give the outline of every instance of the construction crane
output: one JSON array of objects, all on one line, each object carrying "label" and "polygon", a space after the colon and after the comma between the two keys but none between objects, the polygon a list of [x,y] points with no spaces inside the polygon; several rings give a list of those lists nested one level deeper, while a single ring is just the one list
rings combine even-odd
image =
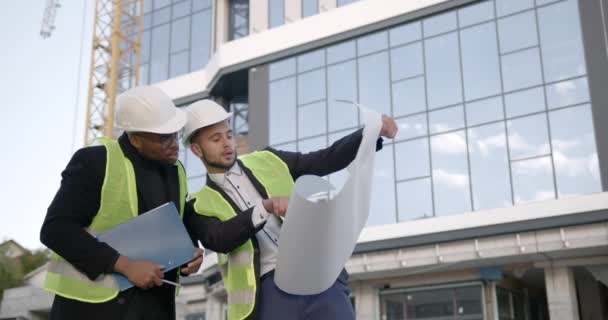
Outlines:
[{"label": "construction crane", "polygon": [[47,0],[45,7],[40,34],[45,39],[51,36],[52,32],[55,28],[55,21],[57,9],[61,6],[58,0]]},{"label": "construction crane", "polygon": [[[95,0],[95,9],[88,90],[86,120],[84,142],[86,146],[101,136],[116,137],[118,132],[114,128],[114,115],[116,95],[136,85],[139,81],[140,47],[142,23],[143,0]],[[57,0],[47,0],[41,33],[44,38],[49,37],[54,27],[55,12],[59,5]]]},{"label": "construction crane", "polygon": [[116,96],[127,89],[133,87],[139,82],[140,42],[141,37],[143,0],[96,0],[89,81],[85,135],[85,145],[89,144],[98,137],[116,137],[117,133],[114,127],[114,113]]}]

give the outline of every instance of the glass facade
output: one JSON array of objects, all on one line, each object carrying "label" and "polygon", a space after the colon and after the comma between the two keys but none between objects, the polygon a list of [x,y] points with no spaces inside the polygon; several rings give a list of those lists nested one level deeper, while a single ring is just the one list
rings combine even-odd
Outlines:
[{"label": "glass facade", "polygon": [[380,293],[381,319],[391,320],[442,319],[456,319],[479,320],[484,319],[483,315],[482,290],[480,285],[470,285],[466,286],[423,289],[425,288],[414,288],[396,292],[388,293]]},{"label": "glass facade", "polygon": [[203,68],[209,59],[210,53],[210,43],[212,28],[212,0],[144,0],[143,24],[141,44],[140,79],[140,84],[155,83],[161,81]]},{"label": "glass facade", "polygon": [[[288,58],[269,64],[269,144],[277,148],[305,152],[325,147],[361,126],[359,116],[354,107],[339,100],[355,101],[395,118],[400,130],[395,140],[385,140],[384,149],[377,154],[371,210],[368,225],[375,225],[515,205],[521,203],[599,192],[601,187],[577,0],[538,1],[486,0]],[[340,172],[329,177],[330,182],[339,189],[346,179],[346,173]]]},{"label": "glass facade", "polygon": [[229,40],[235,40],[249,35],[249,0],[229,0],[229,34],[228,36]]}]

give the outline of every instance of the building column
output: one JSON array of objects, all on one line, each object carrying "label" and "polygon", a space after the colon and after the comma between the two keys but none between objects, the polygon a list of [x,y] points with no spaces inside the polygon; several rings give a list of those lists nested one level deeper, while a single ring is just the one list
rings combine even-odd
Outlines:
[{"label": "building column", "polygon": [[249,18],[250,22],[250,34],[258,33],[264,31],[268,29],[269,13],[269,4],[268,0],[258,0],[254,1],[250,1],[250,14]]},{"label": "building column", "polygon": [[291,23],[301,19],[302,15],[302,1],[300,0],[285,0],[284,4],[285,6],[285,24]]},{"label": "building column", "polygon": [[377,302],[377,291],[373,286],[369,285],[364,282],[359,282],[359,283],[351,285],[352,291],[355,297],[355,309],[356,319],[376,319],[376,315],[378,314],[377,309],[376,300]]},{"label": "building column", "polygon": [[337,7],[337,0],[319,0],[319,13],[325,12],[333,9]]},{"label": "building column", "polygon": [[560,266],[547,266],[544,270],[546,291],[550,320],[579,320],[579,314],[575,280],[573,271],[570,267]]},{"label": "building column", "polygon": [[218,296],[213,294],[209,294],[208,299],[206,303],[206,309],[205,307],[206,313],[206,319],[224,319],[223,311],[222,309],[223,299],[219,298]]}]

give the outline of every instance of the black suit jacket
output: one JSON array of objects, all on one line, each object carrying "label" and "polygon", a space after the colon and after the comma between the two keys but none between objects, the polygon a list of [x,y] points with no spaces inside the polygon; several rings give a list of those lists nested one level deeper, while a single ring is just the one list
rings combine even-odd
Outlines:
[{"label": "black suit jacket", "polygon": [[[61,185],[47,212],[40,234],[40,239],[43,244],[64,258],[92,280],[104,273],[112,273],[114,265],[119,256],[118,252],[106,244],[98,241],[84,229],[90,225],[99,209],[101,190],[105,175],[106,151],[103,146],[81,148],[73,156],[62,175]],[[143,316],[147,319],[155,319],[152,314],[158,315],[158,319],[171,319],[175,318],[174,293],[174,286],[164,285],[147,290],[133,288],[120,293],[117,298],[104,303],[83,303],[56,295],[51,312],[50,319],[126,319]],[[138,197],[138,213],[141,214],[171,200],[179,209],[179,185],[177,167],[172,165],[164,165],[142,158],[130,143],[126,135],[122,135],[118,140],[121,148],[128,159],[132,162],[135,174]],[[165,273],[165,278],[172,281],[176,279],[177,270]],[[189,215],[185,214],[184,219],[187,229],[191,231]]]}]

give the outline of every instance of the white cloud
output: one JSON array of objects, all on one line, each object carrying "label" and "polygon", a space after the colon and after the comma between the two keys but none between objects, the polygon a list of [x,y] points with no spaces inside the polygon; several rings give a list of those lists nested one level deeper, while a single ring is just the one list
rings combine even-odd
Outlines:
[{"label": "white cloud", "polygon": [[455,154],[465,153],[467,149],[466,141],[463,133],[450,133],[432,137],[432,148],[433,152],[438,152],[442,153]]},{"label": "white cloud", "polygon": [[467,187],[468,183],[468,176],[464,174],[452,173],[442,169],[433,169],[433,179],[434,183],[444,185],[448,187],[455,188],[463,188]]},{"label": "white cloud", "polygon": [[524,154],[533,156],[538,155],[548,154],[550,150],[549,143],[543,143],[539,145],[535,145],[528,143],[524,137],[517,133],[509,134],[509,146],[512,151],[516,151]]},{"label": "white cloud", "polygon": [[474,148],[470,151],[474,152],[477,148],[483,157],[487,157],[489,155],[493,152],[495,152],[495,149],[500,149],[505,148],[506,144],[506,140],[504,135],[499,134],[499,135],[490,136],[484,139],[480,139],[474,142]]}]

